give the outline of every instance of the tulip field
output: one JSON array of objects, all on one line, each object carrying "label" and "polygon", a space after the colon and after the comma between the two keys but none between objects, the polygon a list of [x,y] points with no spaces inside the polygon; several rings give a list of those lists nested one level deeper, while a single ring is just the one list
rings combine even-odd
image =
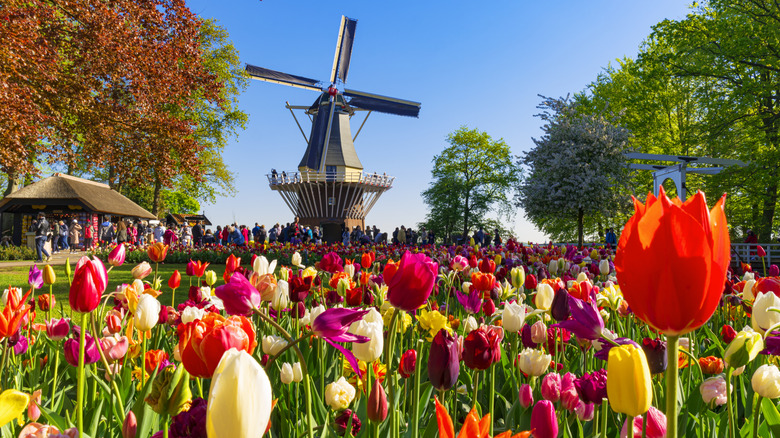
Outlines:
[{"label": "tulip field", "polygon": [[[59,276],[48,264],[30,269],[26,283],[8,285],[1,298],[0,431],[1,437],[414,437],[780,437],[780,370],[780,278],[777,266],[730,266],[730,243],[722,199],[709,208],[701,192],[685,202],[649,195],[646,204],[635,201],[635,214],[625,225],[617,248],[521,244],[511,240],[501,247],[443,246],[258,246],[234,253],[224,248],[213,249],[219,256],[194,259],[171,273],[165,262],[180,262],[187,252],[157,244],[141,249],[116,246],[73,262]],[[54,288],[69,302],[67,308],[54,303]]]}]

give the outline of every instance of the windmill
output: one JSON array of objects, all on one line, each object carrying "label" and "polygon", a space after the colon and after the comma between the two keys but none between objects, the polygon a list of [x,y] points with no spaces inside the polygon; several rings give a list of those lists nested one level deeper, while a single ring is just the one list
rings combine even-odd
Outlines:
[{"label": "windmill", "polygon": [[[391,188],[394,178],[390,176],[365,173],[355,150],[354,141],[372,112],[418,117],[420,109],[420,103],[345,88],[350,62],[357,20],[342,16],[341,24],[329,83],[246,64],[246,72],[254,79],[316,91],[320,93],[311,106],[294,106],[286,104],[308,145],[296,171],[278,173],[274,171],[267,176],[271,189],[279,192],[286,203],[303,225],[319,225],[322,229],[325,240],[331,242],[340,240],[342,225],[351,230],[355,225],[365,229],[365,217],[383,192]],[[308,138],[293,110],[303,110],[311,121],[311,129]],[[359,111],[365,111],[366,115],[354,137],[351,133],[350,120]]]}]

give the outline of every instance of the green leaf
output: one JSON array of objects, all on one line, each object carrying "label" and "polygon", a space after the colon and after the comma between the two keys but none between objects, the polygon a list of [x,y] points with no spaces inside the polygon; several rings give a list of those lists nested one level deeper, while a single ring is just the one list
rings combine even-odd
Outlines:
[{"label": "green leaf", "polygon": [[772,432],[773,436],[780,436],[780,413],[777,408],[775,404],[770,399],[764,398],[761,403],[761,410],[764,416],[765,421],[769,428]]}]

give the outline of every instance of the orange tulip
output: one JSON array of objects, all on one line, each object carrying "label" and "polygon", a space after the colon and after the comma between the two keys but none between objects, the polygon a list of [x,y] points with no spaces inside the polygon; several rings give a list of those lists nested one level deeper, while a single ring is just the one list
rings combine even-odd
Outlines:
[{"label": "orange tulip", "polygon": [[161,363],[168,360],[169,356],[165,351],[161,350],[151,350],[146,352],[144,359],[144,366],[147,373],[153,374],[155,370],[159,367]]},{"label": "orange tulip", "polygon": [[369,251],[371,252],[364,253],[361,258],[361,265],[364,269],[369,270],[372,266],[375,259],[375,254],[373,251]]},{"label": "orange tulip", "polygon": [[[476,409],[472,409],[466,417],[457,438],[489,438],[489,432],[491,420],[490,413],[479,419]],[[440,404],[437,397],[435,397],[436,417],[440,438],[455,438],[455,433],[453,423],[451,418],[445,407]],[[521,432],[512,436],[512,431],[505,431],[494,438],[527,438],[531,436],[531,431]]]},{"label": "orange tulip", "polygon": [[712,356],[705,357],[699,358],[699,364],[704,374],[719,374],[723,372],[725,367],[724,361],[720,358]]},{"label": "orange tulip", "polygon": [[704,195],[700,191],[683,204],[679,199],[669,200],[662,188],[659,197],[648,194],[646,206],[634,198],[635,213],[628,221],[619,242],[614,262],[622,293],[636,316],[657,331],[673,336],[683,335],[696,329],[708,321],[716,309],[723,291],[726,273],[730,258],[730,242],[724,209],[725,194],[709,212]]},{"label": "orange tulip", "polygon": [[207,313],[203,319],[184,324],[178,325],[179,347],[182,362],[188,372],[193,376],[205,378],[211,378],[224,352],[232,348],[245,351],[251,355],[257,345],[254,328],[250,320],[243,316],[232,316],[227,318],[215,313]]},{"label": "orange tulip", "polygon": [[226,269],[223,274],[223,278],[226,283],[228,282],[234,271],[240,267],[241,258],[237,257],[233,254],[230,254],[226,261]]},{"label": "orange tulip", "polygon": [[494,275],[489,273],[476,272],[472,273],[471,280],[471,289],[481,291],[492,291],[495,280]]},{"label": "orange tulip", "polygon": [[10,293],[8,295],[8,300],[6,306],[0,314],[0,338],[7,338],[15,334],[18,330],[30,309],[30,305],[26,304],[28,298],[32,290],[32,288],[21,300],[16,294]]},{"label": "orange tulip", "polygon": [[151,261],[157,263],[162,262],[166,258],[169,246],[164,244],[160,242],[156,242],[149,246],[147,250],[147,254]]},{"label": "orange tulip", "polygon": [[398,269],[399,263],[389,259],[383,270],[383,281],[387,284],[392,278]]}]

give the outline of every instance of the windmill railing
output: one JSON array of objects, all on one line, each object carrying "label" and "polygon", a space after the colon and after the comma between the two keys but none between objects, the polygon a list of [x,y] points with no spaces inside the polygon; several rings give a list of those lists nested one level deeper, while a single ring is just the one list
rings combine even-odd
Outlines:
[{"label": "windmill railing", "polygon": [[380,175],[376,173],[354,172],[343,173],[321,172],[283,172],[279,173],[272,173],[266,175],[271,186],[307,182],[338,182],[367,184],[372,186],[390,188],[395,178],[384,174]]}]

